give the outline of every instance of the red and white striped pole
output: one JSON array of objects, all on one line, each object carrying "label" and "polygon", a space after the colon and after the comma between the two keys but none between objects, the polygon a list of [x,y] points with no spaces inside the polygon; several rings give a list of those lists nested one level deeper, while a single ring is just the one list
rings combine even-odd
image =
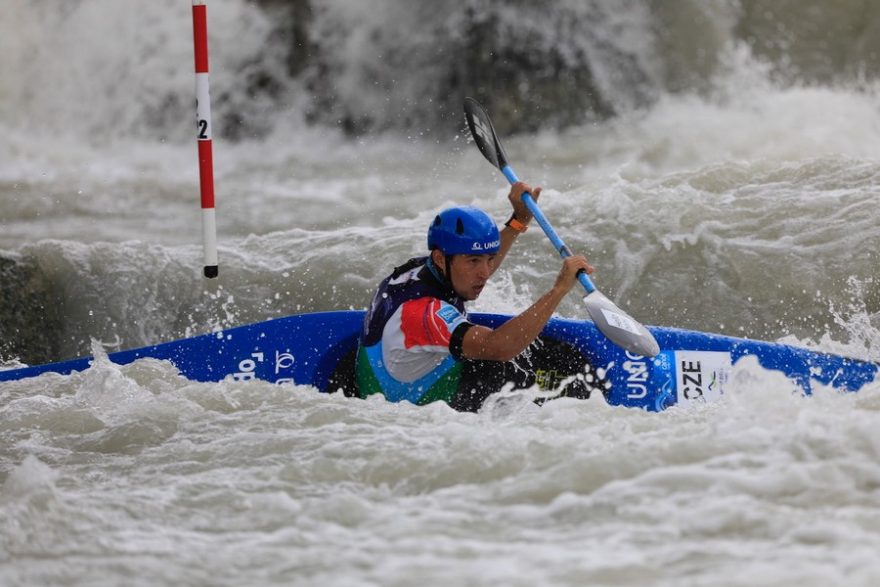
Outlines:
[{"label": "red and white striped pole", "polygon": [[197,104],[197,138],[199,165],[202,215],[202,232],[204,251],[204,275],[208,278],[218,277],[218,262],[216,228],[213,167],[211,114],[209,87],[208,43],[206,6],[204,0],[193,0],[193,32],[195,55],[195,88]]}]

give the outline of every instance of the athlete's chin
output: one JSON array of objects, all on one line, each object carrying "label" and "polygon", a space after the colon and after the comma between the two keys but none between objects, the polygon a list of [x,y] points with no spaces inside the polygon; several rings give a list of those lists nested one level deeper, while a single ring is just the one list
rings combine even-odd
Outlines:
[{"label": "athlete's chin", "polygon": [[463,291],[456,288],[456,293],[463,299],[466,301],[472,301],[476,300],[484,289],[485,285],[479,286],[473,286],[468,289]]}]

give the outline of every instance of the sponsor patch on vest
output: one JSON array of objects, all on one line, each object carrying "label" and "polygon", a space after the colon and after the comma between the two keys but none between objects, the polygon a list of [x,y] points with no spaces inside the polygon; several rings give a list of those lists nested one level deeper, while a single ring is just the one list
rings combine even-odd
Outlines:
[{"label": "sponsor patch on vest", "polygon": [[449,305],[442,305],[440,309],[436,311],[436,315],[444,321],[448,325],[452,324],[462,316],[457,309],[453,306]]}]

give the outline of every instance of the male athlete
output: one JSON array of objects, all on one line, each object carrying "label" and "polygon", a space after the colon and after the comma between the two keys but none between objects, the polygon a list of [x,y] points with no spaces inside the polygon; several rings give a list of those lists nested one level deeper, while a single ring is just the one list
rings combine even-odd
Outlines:
[{"label": "male athlete", "polygon": [[529,191],[537,201],[542,190],[520,182],[513,185],[508,196],[514,212],[500,232],[492,219],[483,211],[470,206],[448,208],[437,215],[429,228],[427,238],[430,256],[414,258],[396,269],[379,286],[366,316],[357,354],[356,368],[357,392],[360,397],[381,393],[390,401],[406,400],[421,405],[440,399],[460,411],[477,411],[489,394],[499,391],[505,383],[512,382],[519,388],[537,383],[528,355],[543,351],[542,365],[551,361],[556,377],[571,376],[581,379],[563,391],[566,395],[589,396],[582,380],[589,369],[579,352],[560,341],[538,341],[528,353],[523,353],[537,338],[559,304],[576,282],[580,269],[592,274],[593,268],[583,256],[572,256],[565,259],[553,286],[530,307],[494,330],[468,321],[464,304],[477,298],[520,234],[526,231],[533,216],[520,198],[524,191]]}]

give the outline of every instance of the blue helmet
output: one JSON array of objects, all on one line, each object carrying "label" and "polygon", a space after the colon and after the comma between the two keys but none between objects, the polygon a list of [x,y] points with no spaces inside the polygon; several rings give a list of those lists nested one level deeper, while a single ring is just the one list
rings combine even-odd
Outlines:
[{"label": "blue helmet", "polygon": [[467,254],[496,254],[500,248],[500,235],[497,227],[493,220],[483,211],[470,205],[445,209],[437,215],[428,230],[427,241],[429,250],[438,249],[446,255]]}]

